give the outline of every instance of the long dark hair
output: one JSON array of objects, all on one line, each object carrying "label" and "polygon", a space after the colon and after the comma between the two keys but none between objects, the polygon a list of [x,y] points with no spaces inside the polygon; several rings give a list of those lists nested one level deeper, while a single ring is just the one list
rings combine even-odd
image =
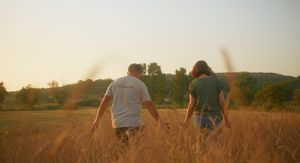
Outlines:
[{"label": "long dark hair", "polygon": [[194,78],[198,78],[201,74],[205,74],[209,76],[215,76],[214,72],[211,69],[205,61],[201,60],[198,61],[198,63],[197,61],[193,67],[192,74],[193,79]]}]

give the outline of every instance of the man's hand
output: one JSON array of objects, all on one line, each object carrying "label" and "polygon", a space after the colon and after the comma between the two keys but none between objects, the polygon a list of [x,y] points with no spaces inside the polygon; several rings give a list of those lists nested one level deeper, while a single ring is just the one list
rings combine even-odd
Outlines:
[{"label": "man's hand", "polygon": [[170,130],[171,129],[169,125],[169,123],[161,121],[159,122],[161,126],[164,130]]},{"label": "man's hand", "polygon": [[159,120],[158,123],[159,127],[161,127],[161,129],[165,132],[169,134],[171,131],[171,127],[170,129],[169,123],[165,122],[161,120]]}]

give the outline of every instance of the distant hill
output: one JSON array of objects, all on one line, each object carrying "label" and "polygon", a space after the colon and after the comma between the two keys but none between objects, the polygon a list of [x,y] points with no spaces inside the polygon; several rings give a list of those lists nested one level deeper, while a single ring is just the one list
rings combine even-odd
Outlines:
[{"label": "distant hill", "polygon": [[[82,107],[89,106],[97,107],[106,90],[108,86],[112,81],[111,79],[103,79],[93,80],[89,79],[84,81],[81,80],[76,83],[65,85],[61,87],[51,88],[29,88],[35,92],[36,103],[35,104],[35,109],[41,109],[39,110],[50,109],[52,108],[57,109],[62,108],[64,103],[71,100],[71,101],[75,98],[76,105]],[[258,91],[267,85],[276,83],[287,82],[292,91],[293,92],[300,88],[300,77],[295,77],[272,73],[250,72],[246,72],[256,79],[256,83],[253,90]],[[28,88],[19,91],[11,92],[6,96],[6,100],[4,102],[4,108],[8,110],[12,110],[16,108],[20,108],[19,106],[22,102],[22,98],[26,97],[26,93],[30,93]],[[165,95],[172,97],[174,93],[172,89],[173,82],[172,80],[175,74],[166,74],[166,83],[164,84],[166,92]],[[225,94],[230,90],[228,83],[227,78],[228,73],[216,73],[217,77],[224,87]],[[234,72],[233,74],[236,76],[244,72]],[[148,83],[148,89],[152,88],[151,87],[151,83]],[[152,96],[156,93],[152,91]],[[189,85],[189,81],[185,84]]]},{"label": "distant hill", "polygon": [[252,77],[255,77],[258,83],[258,84],[263,85],[265,85],[269,83],[274,83],[281,82],[289,80],[293,80],[297,78],[290,76],[289,76],[273,73],[252,73],[250,74],[254,76]]},{"label": "distant hill", "polygon": [[[257,83],[259,86],[261,88],[270,83],[277,83],[287,81],[293,81],[293,88],[300,88],[300,77],[296,77],[279,74],[275,73],[271,73],[255,72],[249,72],[253,78],[254,77],[257,81]],[[216,73],[217,77],[221,79],[222,81],[226,81],[226,77],[227,73]],[[235,72],[233,73],[235,76],[242,72]]]},{"label": "distant hill", "polygon": [[[291,85],[294,88],[300,88],[300,76],[296,77],[290,76],[274,73],[253,72],[252,72],[249,72],[257,81],[261,88],[267,84],[272,83],[276,83],[286,81],[293,81]],[[87,93],[96,95],[103,94],[106,90],[107,87],[112,80],[110,79],[99,79],[92,81],[93,80],[88,81],[92,86],[88,89]],[[65,85],[61,87],[59,87],[68,90],[70,90],[78,85],[78,83],[82,82],[88,82],[86,81],[80,81],[77,83],[74,83]],[[215,73],[218,78],[222,81],[226,83],[227,79],[227,73]],[[171,79],[174,74],[166,74],[168,80],[172,80]],[[10,93],[14,94],[18,92],[19,91],[11,91]],[[237,75],[242,72],[235,72],[232,74]],[[44,89],[47,90],[48,88]],[[43,89],[45,88],[40,88]]]}]

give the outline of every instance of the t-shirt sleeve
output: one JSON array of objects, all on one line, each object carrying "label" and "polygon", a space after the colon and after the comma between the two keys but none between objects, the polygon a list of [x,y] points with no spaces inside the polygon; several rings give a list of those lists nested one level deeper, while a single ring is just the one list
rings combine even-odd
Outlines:
[{"label": "t-shirt sleeve", "polygon": [[196,84],[196,80],[194,80],[190,83],[189,87],[189,91],[191,95],[191,96],[196,97],[196,89],[195,88]]},{"label": "t-shirt sleeve", "polygon": [[112,98],[113,94],[112,87],[113,81],[108,87],[106,91],[105,95],[111,96]]},{"label": "t-shirt sleeve", "polygon": [[217,86],[218,92],[219,93],[223,90],[223,86],[220,81],[216,79]]},{"label": "t-shirt sleeve", "polygon": [[142,102],[149,101],[151,100],[150,96],[148,92],[148,90],[145,84],[143,83],[141,87],[141,98]]}]

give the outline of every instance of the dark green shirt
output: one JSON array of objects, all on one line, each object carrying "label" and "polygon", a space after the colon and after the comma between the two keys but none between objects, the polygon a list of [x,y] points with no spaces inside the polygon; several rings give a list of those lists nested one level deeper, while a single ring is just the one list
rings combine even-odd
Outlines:
[{"label": "dark green shirt", "polygon": [[221,117],[221,110],[219,102],[219,95],[220,93],[223,89],[221,83],[214,77],[209,77],[211,76],[203,78],[198,78],[193,80],[190,85],[190,91],[191,95],[195,98],[196,108],[196,114],[201,115],[212,116]]}]

